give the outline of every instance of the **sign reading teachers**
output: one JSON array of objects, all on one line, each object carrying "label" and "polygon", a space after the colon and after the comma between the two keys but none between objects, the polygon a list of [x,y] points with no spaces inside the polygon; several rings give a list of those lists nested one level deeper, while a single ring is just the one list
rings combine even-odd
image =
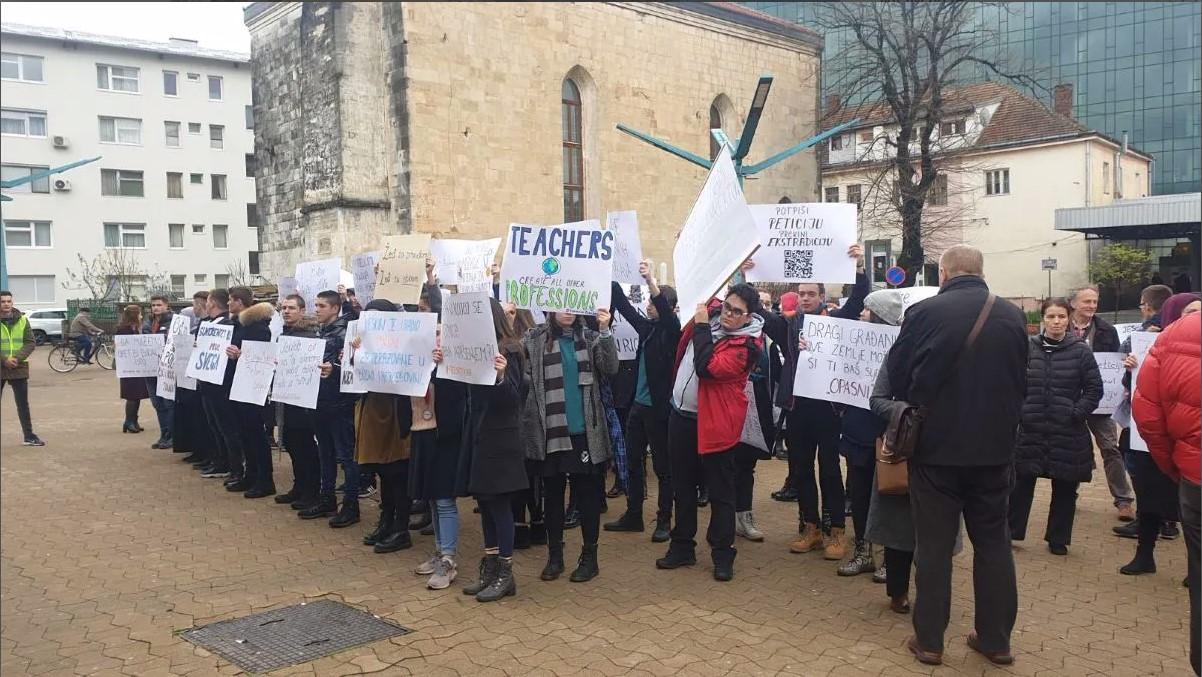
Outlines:
[{"label": "sign reading teachers", "polygon": [[115,359],[115,370],[117,378],[155,378],[158,374],[159,363],[164,347],[164,336],[160,334],[135,334],[131,335],[114,335]]},{"label": "sign reading teachers", "polygon": [[1122,378],[1125,372],[1123,362],[1125,354],[1116,352],[1096,352],[1094,356],[1100,371],[1103,384],[1103,396],[1093,414],[1112,415],[1124,398],[1124,388],[1122,384]]},{"label": "sign reading teachers", "polygon": [[328,290],[336,290],[341,278],[341,258],[335,258],[300,263],[296,267],[296,292],[305,300],[307,313],[312,315],[318,293]]},{"label": "sign reading teachers", "polygon": [[636,211],[618,211],[607,213],[607,227],[615,232],[615,252],[612,277],[613,281],[625,284],[642,284],[643,280],[638,270],[643,255]]},{"label": "sign reading teachers", "polygon": [[209,321],[200,323],[196,339],[196,346],[190,357],[185,376],[217,385],[223,384],[228,358],[225,350],[230,346],[234,327],[230,325],[222,325]]},{"label": "sign reading teachers", "polygon": [[745,273],[748,282],[796,282],[851,283],[855,282],[855,260],[846,255],[849,248],[857,241],[857,205],[850,203],[811,203],[803,204],[750,205],[762,245],[753,258],[755,267]]},{"label": "sign reading teachers", "polygon": [[615,243],[615,232],[601,229],[598,220],[544,227],[511,224],[501,271],[501,289],[503,300],[512,302],[519,308],[566,312],[583,315],[594,315],[597,307],[609,307]]},{"label": "sign reading teachers", "polygon": [[308,409],[316,409],[325,344],[324,339],[282,336],[277,343],[275,378],[271,391],[273,401]]},{"label": "sign reading teachers", "polygon": [[803,327],[803,337],[807,348],[799,354],[793,395],[841,403],[867,409],[877,374],[898,334],[899,327],[816,315],[807,315]]},{"label": "sign reading teachers", "polygon": [[425,396],[433,373],[432,353],[436,345],[435,331],[437,316],[432,313],[366,311],[360,314],[359,325],[361,344],[355,355],[355,383],[368,391],[409,396]]},{"label": "sign reading teachers", "polygon": [[438,367],[437,374],[439,378],[477,385],[494,385],[496,381],[494,362],[498,350],[489,294],[483,293],[453,294],[444,304],[442,311],[442,340],[443,361]]},{"label": "sign reading teachers", "polygon": [[686,316],[691,315],[696,306],[707,302],[726,282],[729,277],[761,244],[753,215],[749,210],[732,161],[729,147],[724,145],[716,159],[699,195],[680,233],[673,252],[673,267],[681,312]]},{"label": "sign reading teachers", "polygon": [[246,340],[242,342],[230,391],[230,400],[263,406],[271,389],[275,366],[277,344],[272,342]]},{"label": "sign reading teachers", "polygon": [[376,266],[380,257],[380,252],[374,251],[354,255],[351,259],[353,282],[353,289],[361,305],[365,306],[375,298],[374,293],[376,273]]},{"label": "sign reading teachers", "polygon": [[422,288],[425,278],[425,264],[429,254],[429,245],[430,237],[428,233],[413,233],[386,237],[379,257],[374,297],[388,300],[397,305],[411,304],[416,305],[419,301]]}]

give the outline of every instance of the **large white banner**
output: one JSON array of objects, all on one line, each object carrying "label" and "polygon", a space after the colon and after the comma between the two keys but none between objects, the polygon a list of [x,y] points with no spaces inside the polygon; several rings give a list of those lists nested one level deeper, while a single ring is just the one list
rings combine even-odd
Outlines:
[{"label": "large white banner", "polygon": [[639,265],[643,258],[637,212],[633,211],[607,212],[607,228],[615,232],[615,251],[612,276],[613,281],[623,284],[642,284],[643,280],[639,272]]},{"label": "large white banner", "polygon": [[425,396],[433,373],[432,353],[436,345],[436,330],[437,316],[432,313],[365,311],[360,316],[361,347],[355,354],[355,378],[358,385],[368,391],[411,396]]},{"label": "large white banner", "polygon": [[[1137,363],[1132,375],[1132,402],[1134,399],[1134,395],[1138,390],[1138,380],[1140,372],[1150,349],[1160,334],[1147,332],[1135,332],[1130,334],[1131,348],[1131,354],[1136,357]],[[1146,442],[1140,434],[1133,416],[1130,417],[1130,449],[1147,452],[1149,450]]]},{"label": "large white banner", "polygon": [[614,231],[601,229],[597,219],[578,223],[544,227],[511,224],[501,271],[501,300],[513,302],[520,308],[565,312],[583,315],[595,315],[597,308],[609,306],[615,245]]},{"label": "large white banner", "polygon": [[673,267],[681,312],[690,317],[697,305],[705,303],[725,284],[727,280],[760,245],[758,231],[741,189],[728,147],[724,146],[716,159],[697,200],[683,226],[673,252]]},{"label": "large white banner", "polygon": [[253,404],[261,406],[265,404],[267,395],[271,390],[272,381],[275,370],[277,344],[273,342],[253,341],[243,341],[232,381],[229,400]]},{"label": "large white banner", "polygon": [[332,258],[323,260],[304,262],[296,266],[296,280],[297,294],[304,298],[306,305],[306,313],[313,314],[316,300],[318,293],[328,290],[336,290],[341,278],[341,258]]},{"label": "large white banner", "polygon": [[277,343],[275,378],[271,391],[273,401],[308,409],[316,409],[325,345],[325,339],[282,336]]},{"label": "large white banner", "polygon": [[900,329],[894,326],[806,314],[801,336],[806,340],[806,349],[798,354],[793,395],[841,403],[867,409],[877,374]]},{"label": "large white banner", "polygon": [[1113,414],[1124,398],[1124,388],[1122,384],[1122,378],[1125,372],[1123,365],[1125,354],[1117,352],[1099,352],[1093,354],[1098,365],[1103,384],[1103,395],[1098,406],[1093,413],[1109,415]]},{"label": "large white banner", "polygon": [[494,385],[496,381],[494,360],[498,350],[489,294],[481,293],[453,294],[443,306],[441,341],[444,361],[438,366],[437,376],[444,379],[479,385]]},{"label": "large white banner", "polygon": [[753,256],[755,267],[745,273],[748,282],[769,282],[854,283],[856,262],[846,254],[857,239],[857,205],[850,203],[807,203],[790,204],[750,205],[754,217],[762,247]]},{"label": "large white banner", "polygon": [[360,336],[359,320],[351,320],[347,324],[344,343],[343,356],[340,371],[340,392],[361,394],[368,391],[356,383],[354,365],[356,350],[354,346],[354,340]]},{"label": "large white banner", "polygon": [[220,325],[214,322],[208,321],[201,323],[197,333],[196,348],[192,352],[186,373],[188,377],[221,386],[224,379],[228,357],[225,350],[230,346],[234,327],[230,325]]},{"label": "large white banner", "polygon": [[380,257],[380,251],[373,251],[354,255],[351,260],[353,280],[353,288],[361,306],[365,306],[374,299],[374,293],[376,273],[376,266]]},{"label": "large white banner", "polygon": [[135,334],[131,335],[114,335],[115,359],[115,370],[117,378],[154,378],[158,376],[159,363],[164,347],[164,336],[160,334]]}]

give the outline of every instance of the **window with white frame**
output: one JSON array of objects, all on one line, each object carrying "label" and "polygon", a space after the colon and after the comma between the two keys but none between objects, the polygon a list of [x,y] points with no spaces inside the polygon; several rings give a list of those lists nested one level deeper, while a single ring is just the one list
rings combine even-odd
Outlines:
[{"label": "window with white frame", "polygon": [[200,81],[200,73],[188,72],[187,74],[187,78],[189,81],[198,82]]},{"label": "window with white frame", "polygon": [[213,247],[216,249],[228,249],[228,225],[222,224],[214,224],[212,228]]},{"label": "window with white frame", "polygon": [[111,143],[129,145],[141,145],[141,131],[142,123],[141,119],[125,118],[121,117],[99,116],[100,141],[104,143]]},{"label": "window with white frame", "polygon": [[172,71],[163,71],[163,79],[164,95],[173,97],[178,95],[178,72]]},{"label": "window with white frame", "polygon": [[104,90],[131,93],[139,93],[139,68],[102,64],[97,64],[97,88]]},{"label": "window with white frame", "polygon": [[[34,166],[3,164],[0,168],[0,180],[9,181],[29,176],[50,168],[46,166]],[[11,193],[50,193],[50,184],[49,175],[4,190]]]},{"label": "window with white frame", "polygon": [[944,121],[940,123],[940,136],[964,135],[966,132],[966,118],[959,118],[954,120]]},{"label": "window with white frame", "polygon": [[849,146],[852,138],[851,134],[838,134],[830,138],[830,151],[841,151],[845,146]]},{"label": "window with white frame", "polygon": [[193,278],[195,284],[205,284],[207,281],[207,274],[194,274]]},{"label": "window with white frame", "polygon": [[29,303],[53,303],[56,299],[55,275],[9,275],[9,289],[12,293],[15,301],[22,304]]},{"label": "window with white frame", "polygon": [[183,199],[182,179],[183,174],[178,172],[167,172],[167,197],[170,199]]},{"label": "window with white frame", "polygon": [[169,247],[173,249],[183,249],[185,245],[185,225],[180,222],[175,224],[168,224],[169,232]]},{"label": "window with white frame", "polygon": [[144,183],[142,171],[110,169],[102,169],[102,196],[144,197]]},{"label": "window with white frame", "polygon": [[170,275],[172,296],[178,299],[183,298],[186,294],[185,284],[186,280],[186,275]]},{"label": "window with white frame", "polygon": [[192,232],[195,234],[203,234],[205,229],[204,224],[193,223],[192,226]]},{"label": "window with white frame", "polygon": [[104,247],[109,248],[129,248],[142,249],[146,247],[146,223],[104,223]]},{"label": "window with white frame", "polygon": [[4,220],[6,246],[14,248],[52,248],[52,223],[47,221],[11,220]]},{"label": "window with white frame", "polygon": [[193,122],[188,122],[188,132],[191,134],[195,134],[199,135],[202,131],[202,127],[201,123]]},{"label": "window with white frame", "polygon": [[991,196],[994,195],[1010,194],[1010,185],[1009,168],[992,170],[986,172],[986,194]]},{"label": "window with white frame", "polygon": [[43,67],[43,57],[5,52],[0,55],[0,78],[7,80],[15,80],[29,82],[44,82]]},{"label": "window with white frame", "polygon": [[208,80],[209,100],[214,101],[221,101],[223,98],[223,78],[220,76],[208,76]]},{"label": "window with white frame", "polygon": [[214,149],[223,149],[224,126],[220,125],[209,125],[210,147]]},{"label": "window with white frame", "polygon": [[829,187],[824,189],[825,202],[839,202],[839,186]]},{"label": "window with white frame", "polygon": [[165,131],[165,143],[167,147],[172,147],[177,148],[181,146],[180,133],[180,122],[176,121],[164,121]]},{"label": "window with white frame", "polygon": [[47,119],[45,111],[7,109],[0,109],[0,131],[3,135],[43,138],[47,135]]},{"label": "window with white frame", "polygon": [[203,185],[203,174],[199,173],[190,173],[190,184]]},{"label": "window with white frame", "polygon": [[216,288],[228,288],[229,284],[229,274],[214,274],[214,283]]},{"label": "window with white frame", "polygon": [[215,200],[224,200],[228,199],[226,176],[214,174],[211,177],[211,198]]}]

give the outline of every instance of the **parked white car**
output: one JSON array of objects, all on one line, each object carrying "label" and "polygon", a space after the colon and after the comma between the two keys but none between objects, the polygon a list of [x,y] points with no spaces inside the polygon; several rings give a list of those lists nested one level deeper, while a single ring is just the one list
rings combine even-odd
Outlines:
[{"label": "parked white car", "polygon": [[49,341],[61,338],[63,333],[63,323],[67,318],[67,308],[52,308],[29,311],[27,315],[31,329],[38,345],[43,345]]}]

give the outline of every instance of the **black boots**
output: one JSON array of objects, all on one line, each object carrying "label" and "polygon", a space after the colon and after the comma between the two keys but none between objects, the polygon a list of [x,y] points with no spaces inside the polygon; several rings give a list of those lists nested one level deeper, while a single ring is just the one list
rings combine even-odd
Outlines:
[{"label": "black boots", "polygon": [[252,487],[243,494],[244,498],[253,499],[262,498],[275,495],[276,491],[274,484],[266,484]]},{"label": "black boots", "polygon": [[301,492],[298,485],[294,483],[292,488],[287,492],[275,495],[274,502],[277,504],[290,504],[301,499]]},{"label": "black boots", "polygon": [[670,538],[670,519],[663,517],[657,518],[655,528],[651,538],[652,542],[658,543],[667,542]]},{"label": "black boots", "polygon": [[599,566],[597,552],[597,544],[585,545],[582,546],[582,551],[578,561],[578,566],[568,579],[572,582],[586,582],[596,577],[599,573]]},{"label": "black boots", "polygon": [[497,557],[496,575],[489,585],[478,592],[475,596],[478,602],[485,603],[499,600],[507,596],[516,595],[516,584],[513,577],[512,566],[512,559]]},{"label": "black boots", "polygon": [[394,514],[390,511],[382,511],[380,517],[374,530],[365,535],[363,539],[363,544],[369,546],[373,546],[383,538],[394,530]]},{"label": "black boots", "polygon": [[515,524],[514,547],[517,551],[531,548],[531,532],[529,524]]},{"label": "black boots", "polygon": [[733,547],[722,551],[714,551],[712,554],[713,566],[713,578],[718,581],[723,582],[727,582],[732,580],[734,576],[734,570],[733,565],[737,552]]},{"label": "black boots", "polygon": [[627,511],[617,520],[603,524],[603,529],[607,531],[622,532],[643,532],[645,528],[642,515]]},{"label": "black boots", "polygon": [[360,516],[358,498],[353,492],[348,492],[344,496],[341,508],[337,514],[329,522],[330,528],[342,528],[350,526],[360,521]]},{"label": "black boots", "polygon": [[563,557],[563,542],[557,543],[548,543],[548,557],[547,562],[540,575],[541,580],[546,581],[550,581],[558,579],[565,569]]},{"label": "black boots", "polygon": [[530,541],[532,545],[546,545],[548,541],[547,533],[544,523],[540,521],[532,521],[530,525]]},{"label": "black boots", "polygon": [[408,529],[400,529],[394,526],[392,531],[382,536],[376,543],[373,549],[375,553],[381,554],[395,552],[413,547],[410,535]]},{"label": "black boots", "polygon": [[685,566],[691,566],[696,564],[696,557],[694,552],[675,547],[674,545],[670,545],[667,554],[662,558],[656,560],[656,568],[669,570]]},{"label": "black boots", "polygon": [[496,579],[498,575],[500,564],[500,559],[498,555],[492,554],[487,554],[480,560],[478,579],[475,583],[470,584],[463,589],[464,595],[476,595],[490,586]]},{"label": "black boots", "polygon": [[322,494],[315,503],[299,512],[298,515],[301,519],[309,520],[332,516],[337,512],[337,504],[333,494]]}]

